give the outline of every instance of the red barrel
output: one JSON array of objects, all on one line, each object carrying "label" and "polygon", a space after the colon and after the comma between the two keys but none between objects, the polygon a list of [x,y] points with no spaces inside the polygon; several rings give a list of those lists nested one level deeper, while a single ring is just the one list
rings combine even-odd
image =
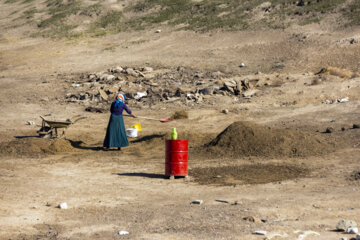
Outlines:
[{"label": "red barrel", "polygon": [[187,176],[188,156],[188,140],[166,140],[165,145],[166,145],[166,149],[165,174],[167,176]]}]

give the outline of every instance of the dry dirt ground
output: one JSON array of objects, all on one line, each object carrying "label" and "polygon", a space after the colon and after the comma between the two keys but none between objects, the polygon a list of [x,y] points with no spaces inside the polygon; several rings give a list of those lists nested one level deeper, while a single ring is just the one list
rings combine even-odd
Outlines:
[{"label": "dry dirt ground", "polygon": [[[335,32],[326,26],[310,25],[282,30],[201,34],[189,32],[175,32],[165,29],[158,35],[154,31],[119,34],[95,39],[65,40],[33,39],[21,38],[16,31],[9,30],[0,34],[0,160],[0,239],[262,239],[266,237],[252,234],[257,230],[267,230],[267,239],[336,239],[356,237],[334,231],[337,222],[343,218],[360,222],[360,165],[360,129],[353,128],[353,124],[360,124],[360,79],[357,74],[360,70],[360,28],[354,28]],[[141,119],[125,118],[126,127],[140,122],[143,130],[137,139],[132,139],[131,145],[121,151],[103,151],[101,147],[110,113],[86,113],[82,104],[57,101],[69,88],[61,76],[102,71],[115,66],[150,66],[157,70],[180,66],[224,72],[229,75],[252,76],[257,73],[280,83],[257,89],[258,93],[249,99],[231,96],[210,96],[214,104],[197,104],[161,103],[150,106],[130,106],[136,115],[157,118],[168,117],[178,110],[186,110],[190,117],[166,123]],[[248,142],[246,138],[234,145],[231,136],[222,141],[230,154],[209,154],[222,150],[203,147],[231,124],[238,121],[246,121],[286,134],[283,130],[305,134],[298,143],[307,146],[304,156],[292,156],[277,149],[273,155],[270,147],[285,147],[276,143],[283,138],[273,138],[263,144],[260,138],[246,146],[252,150],[248,152],[241,147]],[[180,138],[188,138],[190,143],[189,179],[164,179],[164,140],[168,138],[172,127],[176,127]],[[57,141],[36,138],[39,126],[26,124],[27,120],[41,124],[39,115],[49,114],[56,119],[65,119],[76,114],[85,114],[88,118],[69,127],[64,139]],[[314,74],[329,66],[349,70],[354,74],[344,78],[331,74],[320,77]],[[328,104],[322,101],[349,97],[349,102]],[[64,201],[69,209],[63,210],[56,207]],[[314,150],[306,144],[321,138],[314,146]],[[328,126],[335,130],[328,134],[323,133]],[[204,201],[201,205],[190,204],[197,199]],[[121,230],[129,231],[130,235],[118,235]],[[315,149],[318,143],[323,144],[320,152]],[[358,39],[353,45],[348,42],[351,38]],[[228,115],[220,112],[224,109],[229,109]],[[238,68],[242,61],[247,67]]]}]

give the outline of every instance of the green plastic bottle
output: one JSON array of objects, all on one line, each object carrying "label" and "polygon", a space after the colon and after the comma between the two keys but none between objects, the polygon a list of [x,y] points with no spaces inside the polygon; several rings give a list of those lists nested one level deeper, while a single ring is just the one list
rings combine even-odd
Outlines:
[{"label": "green plastic bottle", "polygon": [[171,134],[171,140],[177,140],[178,135],[177,134],[176,128],[173,128]]}]

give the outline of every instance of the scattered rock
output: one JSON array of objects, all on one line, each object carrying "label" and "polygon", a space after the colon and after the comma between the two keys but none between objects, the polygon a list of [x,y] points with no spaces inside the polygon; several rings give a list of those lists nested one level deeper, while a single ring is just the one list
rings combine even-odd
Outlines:
[{"label": "scattered rock", "polygon": [[335,130],[331,127],[327,127],[329,128],[326,128],[325,133],[331,133]]},{"label": "scattered rock", "polygon": [[353,126],[354,129],[359,128],[360,128],[360,124],[358,124],[354,123]]},{"label": "scattered rock", "polygon": [[35,122],[33,121],[27,121],[27,125],[35,125]]},{"label": "scattered rock", "polygon": [[356,227],[349,227],[346,231],[346,233],[353,234],[357,234],[358,232],[358,228]]},{"label": "scattered rock", "polygon": [[156,33],[161,33],[161,31],[163,30],[159,29],[154,32]]},{"label": "scattered rock", "polygon": [[315,235],[320,236],[320,234],[314,231],[304,231],[296,230],[298,231],[294,231],[294,233],[300,233],[300,234],[297,239],[300,240],[305,240],[303,239],[307,238],[307,236],[311,235]]},{"label": "scattered rock", "polygon": [[239,67],[241,67],[239,68],[245,67],[245,63],[240,63]]},{"label": "scattered rock", "polygon": [[120,235],[127,235],[130,233],[127,231],[122,230],[117,233]]},{"label": "scattered rock", "polygon": [[337,223],[336,228],[337,230],[341,231],[345,231],[349,228],[353,227],[357,227],[357,223],[355,221],[349,220],[341,220]]},{"label": "scattered rock", "polygon": [[253,234],[260,235],[266,235],[267,233],[267,231],[263,230],[257,230],[253,232]]},{"label": "scattered rock", "polygon": [[127,68],[126,71],[127,74],[133,76],[137,77],[138,76],[138,72],[137,74],[133,68]]},{"label": "scattered rock", "polygon": [[108,96],[105,92],[104,90],[100,89],[99,92],[100,96],[105,100],[108,100]]},{"label": "scattered rock", "polygon": [[142,71],[148,73],[153,72],[153,68],[151,67],[144,67],[143,66]]},{"label": "scattered rock", "polygon": [[248,217],[245,217],[242,219],[248,222],[257,223],[261,223],[263,222],[259,219],[255,217],[251,216],[246,216]]},{"label": "scattered rock", "polygon": [[229,110],[227,109],[223,109],[221,112],[225,114],[228,114],[229,112]]},{"label": "scattered rock", "polygon": [[202,203],[203,205],[203,200],[195,200],[190,203],[195,204],[201,205]]},{"label": "scattered rock", "polygon": [[212,95],[213,93],[213,88],[211,87],[206,87],[208,88],[204,88],[200,90],[199,89],[199,93],[205,95]]},{"label": "scattered rock", "polygon": [[349,101],[349,97],[346,97],[344,98],[336,100],[340,103],[348,102]]},{"label": "scattered rock", "polygon": [[242,93],[244,94],[242,94],[244,98],[250,98],[254,96],[258,91],[259,90],[253,89],[252,90],[248,90],[244,92]]},{"label": "scattered rock", "polygon": [[266,237],[265,236],[264,240],[270,240],[274,238],[277,239],[281,238],[285,238],[285,240],[288,236],[288,234],[284,233],[283,234],[279,233],[275,233],[277,232],[273,233],[268,233]]},{"label": "scattered rock", "polygon": [[147,92],[146,91],[144,92],[137,92],[135,96],[134,95],[134,99],[139,100],[142,98],[147,96]]},{"label": "scattered rock", "polygon": [[68,206],[66,202],[62,202],[64,203],[60,203],[59,206],[60,209],[68,209]]},{"label": "scattered rock", "polygon": [[116,73],[120,73],[124,71],[124,69],[122,67],[118,66],[114,68],[109,70],[109,72]]}]

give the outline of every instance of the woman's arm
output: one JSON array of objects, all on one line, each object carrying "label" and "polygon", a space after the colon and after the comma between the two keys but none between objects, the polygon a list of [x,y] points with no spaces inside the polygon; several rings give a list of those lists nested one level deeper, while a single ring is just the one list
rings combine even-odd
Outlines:
[{"label": "woman's arm", "polygon": [[136,115],[132,113],[132,111],[128,108],[126,104],[122,104],[124,105],[124,108],[129,115],[135,118],[136,118]]}]

